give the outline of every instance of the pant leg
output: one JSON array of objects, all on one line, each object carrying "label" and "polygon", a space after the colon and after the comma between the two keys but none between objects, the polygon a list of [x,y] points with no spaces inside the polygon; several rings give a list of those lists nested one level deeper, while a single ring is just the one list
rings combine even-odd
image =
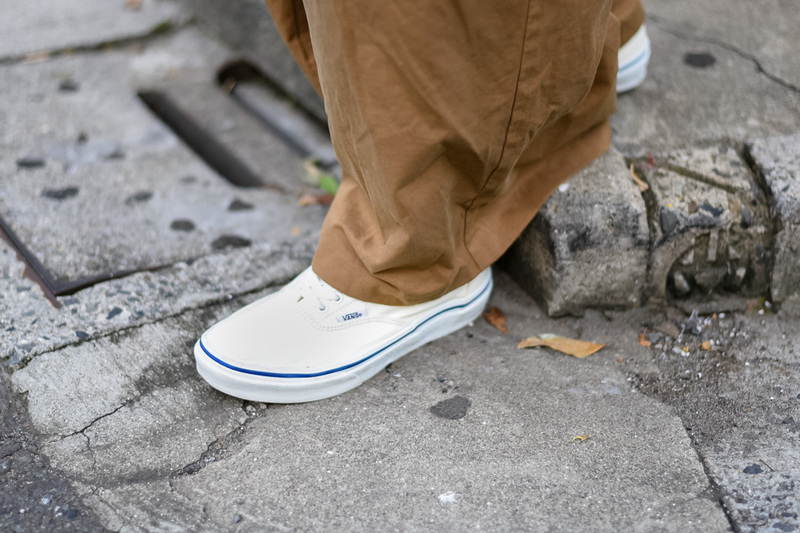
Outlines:
[{"label": "pant leg", "polygon": [[302,0],[265,0],[272,18],[292,55],[317,91],[321,94],[320,82],[317,72],[317,67],[309,32],[308,22]]},{"label": "pant leg", "polygon": [[310,48],[324,99],[334,145],[343,168],[343,182],[323,227],[314,267],[320,276],[342,292],[364,300],[397,305],[430,300],[466,282],[498,258],[522,230],[555,187],[606,149],[610,138],[606,119],[614,108],[614,83],[621,25],[610,13],[611,1],[573,0],[555,3],[517,0],[499,4],[480,1],[407,1],[395,4],[365,0],[307,2],[305,8],[311,40],[304,45],[296,25],[283,32],[298,43],[293,50],[307,61]]},{"label": "pant leg", "polygon": [[612,14],[620,21],[620,42],[623,44],[632,37],[645,21],[645,12],[640,0],[614,0],[612,8]]}]

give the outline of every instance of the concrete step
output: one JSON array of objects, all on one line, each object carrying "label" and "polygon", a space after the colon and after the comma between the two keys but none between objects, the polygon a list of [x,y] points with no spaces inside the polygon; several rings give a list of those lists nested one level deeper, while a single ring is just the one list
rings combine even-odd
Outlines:
[{"label": "concrete step", "polygon": [[[243,111],[216,83],[216,68],[231,58],[230,53],[192,28],[150,43],[141,48],[61,57],[48,62],[3,66],[3,75],[13,88],[0,103],[2,121],[0,167],[5,178],[0,197],[0,215],[28,250],[47,268],[56,282],[65,287],[194,259],[231,246],[282,243],[301,240],[314,243],[326,209],[320,206],[299,207],[298,200],[306,186],[303,159]],[[263,180],[265,185],[246,189],[231,184],[211,168],[147,108],[137,96],[139,90],[157,90],[165,94],[235,158]]]}]

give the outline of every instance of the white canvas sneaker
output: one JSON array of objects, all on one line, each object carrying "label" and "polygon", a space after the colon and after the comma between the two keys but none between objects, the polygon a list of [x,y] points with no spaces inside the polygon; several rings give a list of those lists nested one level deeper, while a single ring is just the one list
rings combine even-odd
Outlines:
[{"label": "white canvas sneaker", "polygon": [[619,49],[618,58],[617,93],[627,92],[637,87],[643,83],[647,74],[647,69],[651,53],[650,41],[646,30],[646,26],[642,25],[636,33]]},{"label": "white canvas sneaker", "polygon": [[493,286],[491,271],[487,269],[469,283],[431,302],[409,306],[391,306],[362,302],[338,292],[316,276],[310,267],[282,289],[248,305],[212,327],[201,336],[194,349],[198,372],[214,388],[239,398],[270,403],[292,403],[312,401],[338,395],[359,385],[392,362],[419,346],[457,330],[479,317],[487,302]]}]

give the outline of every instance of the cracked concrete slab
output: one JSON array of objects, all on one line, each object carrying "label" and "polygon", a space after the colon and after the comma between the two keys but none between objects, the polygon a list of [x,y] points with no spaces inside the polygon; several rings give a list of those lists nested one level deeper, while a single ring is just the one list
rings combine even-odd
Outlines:
[{"label": "cracked concrete slab", "polygon": [[17,392],[27,394],[28,410],[32,423],[43,439],[45,454],[75,479],[93,479],[99,474],[110,480],[165,476],[196,457],[211,442],[228,433],[244,421],[241,401],[216,393],[196,375],[191,349],[203,322],[203,311],[197,311],[186,315],[43,355],[13,374],[12,382]]},{"label": "cracked concrete slab", "polygon": [[667,2],[644,1],[648,16],[665,26],[680,32],[684,36],[701,42],[718,43],[756,59],[767,73],[800,90],[800,57],[796,54],[797,32],[796,20],[800,20],[800,6],[797,2],[777,0],[764,0],[756,3],[743,0],[708,0],[701,3],[684,0]]},{"label": "cracked concrete slab", "polygon": [[[287,184],[288,195],[265,189],[242,189],[225,181],[182,144],[170,130],[149,113],[135,95],[138,87],[167,86],[191,95],[186,102],[213,101],[209,94],[217,94],[220,113],[234,105],[213,84],[214,68],[228,53],[193,30],[187,30],[137,49],[87,55],[82,54],[33,65],[22,64],[3,67],[3,76],[19,89],[8,93],[0,105],[0,119],[7,127],[0,131],[0,172],[6,177],[0,196],[0,213],[20,238],[58,280],[68,281],[145,268],[152,268],[199,257],[224,247],[305,239],[314,243],[325,212],[321,206],[298,207],[302,182],[302,161],[266,131],[256,136],[252,125],[241,133],[262,151],[258,161],[267,179]],[[236,128],[235,120],[245,120],[231,112],[217,129]],[[80,87],[70,91],[58,90],[64,79],[74,80]],[[180,86],[168,78],[187,76]],[[206,75],[207,87],[193,82]]]},{"label": "cracked concrete slab", "polygon": [[[482,320],[470,328],[420,348],[357,389],[334,399],[300,405],[266,406],[228,399],[208,388],[191,369],[191,342],[205,326],[253,297],[199,311],[40,356],[14,374],[13,383],[27,393],[33,428],[44,434],[80,432],[67,437],[44,437],[44,448],[54,466],[67,473],[106,528],[151,531],[286,528],[342,528],[347,529],[456,527],[543,528],[566,522],[599,530],[727,531],[728,525],[679,419],[663,405],[634,391],[628,373],[633,367],[643,376],[655,370],[630,331],[630,318],[622,313],[556,321],[547,318],[501,273],[492,303],[505,309],[512,333],[504,335]],[[540,349],[516,350],[517,338],[546,331],[615,344],[590,359],[579,360]],[[431,409],[449,399],[458,409]],[[100,367],[108,382],[91,378]],[[58,367],[65,376],[51,383],[52,374]],[[572,441],[579,435],[589,435],[584,442]]]},{"label": "cracked concrete slab", "polygon": [[[614,146],[627,156],[640,156],[649,152],[658,153],[691,147],[703,142],[726,139],[738,142],[751,138],[800,132],[800,94],[760,74],[753,61],[721,46],[678,36],[672,32],[672,26],[655,21],[647,23],[653,49],[647,78],[642,86],[618,98],[617,113],[611,118]],[[688,54],[704,54],[714,59],[692,65]]]},{"label": "cracked concrete slab", "polygon": [[0,328],[5,342],[0,347],[0,355],[6,365],[13,367],[23,365],[38,354],[128,328],[154,322],[189,309],[199,307],[290,280],[310,264],[314,247],[301,239],[278,247],[260,245],[208,255],[195,261],[183,262],[152,272],[142,272],[89,287],[72,295],[58,298],[61,308],[55,308],[45,297],[40,287],[24,275],[24,264],[17,260],[15,252],[0,242]]},{"label": "cracked concrete slab", "polygon": [[[306,405],[269,407],[249,424],[240,442],[232,445],[222,460],[211,462],[196,474],[178,477],[173,483],[177,491],[205,505],[210,516],[220,523],[255,528],[263,524],[286,530],[327,528],[354,530],[395,528],[516,529],[550,529],[566,523],[598,531],[653,530],[728,531],[727,520],[711,496],[703,470],[678,420],[660,405],[632,391],[626,376],[613,368],[617,357],[638,356],[634,338],[591,361],[581,361],[543,351],[516,351],[516,337],[560,326],[530,310],[531,302],[504,278],[491,302],[507,311],[512,334],[505,337],[482,320],[473,327],[422,347],[354,391],[333,399]],[[431,408],[443,401],[461,399],[467,414],[455,420],[439,417]],[[582,337],[609,335],[616,326],[597,315],[601,323],[582,330]],[[571,439],[585,433],[589,437],[582,444]]]},{"label": "cracked concrete slab", "polygon": [[[797,444],[800,433],[800,355],[796,348],[800,343],[796,326],[799,316],[794,312],[781,310],[776,313],[724,314],[703,319],[699,332],[682,334],[678,340],[653,339],[654,360],[661,370],[660,378],[644,378],[639,390],[672,405],[681,417],[698,452],[703,459],[710,477],[719,487],[721,498],[737,532],[765,532],[794,531],[800,528],[800,484],[800,455]],[[685,353],[677,347],[698,344],[703,340],[712,342],[711,350],[695,350]]]},{"label": "cracked concrete slab", "polygon": [[107,42],[128,39],[147,35],[169,24],[175,24],[183,20],[181,5],[165,0],[146,0],[136,3],[138,7],[128,7],[126,1],[110,2],[106,0],[40,0],[34,3],[21,0],[0,0],[0,12],[13,16],[14,23],[4,25],[3,38],[0,42],[0,59],[11,58],[39,52],[64,50],[79,47],[93,47]]}]

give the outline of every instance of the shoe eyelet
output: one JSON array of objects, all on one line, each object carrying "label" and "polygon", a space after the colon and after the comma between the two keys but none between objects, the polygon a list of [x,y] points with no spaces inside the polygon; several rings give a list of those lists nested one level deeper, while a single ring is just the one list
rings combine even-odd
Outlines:
[{"label": "shoe eyelet", "polygon": [[337,293],[336,296],[335,300],[332,301],[337,302],[341,301],[342,298],[340,294]]},{"label": "shoe eyelet", "polygon": [[320,312],[324,312],[327,308],[325,305],[321,305],[323,306],[318,307],[318,309]]}]

